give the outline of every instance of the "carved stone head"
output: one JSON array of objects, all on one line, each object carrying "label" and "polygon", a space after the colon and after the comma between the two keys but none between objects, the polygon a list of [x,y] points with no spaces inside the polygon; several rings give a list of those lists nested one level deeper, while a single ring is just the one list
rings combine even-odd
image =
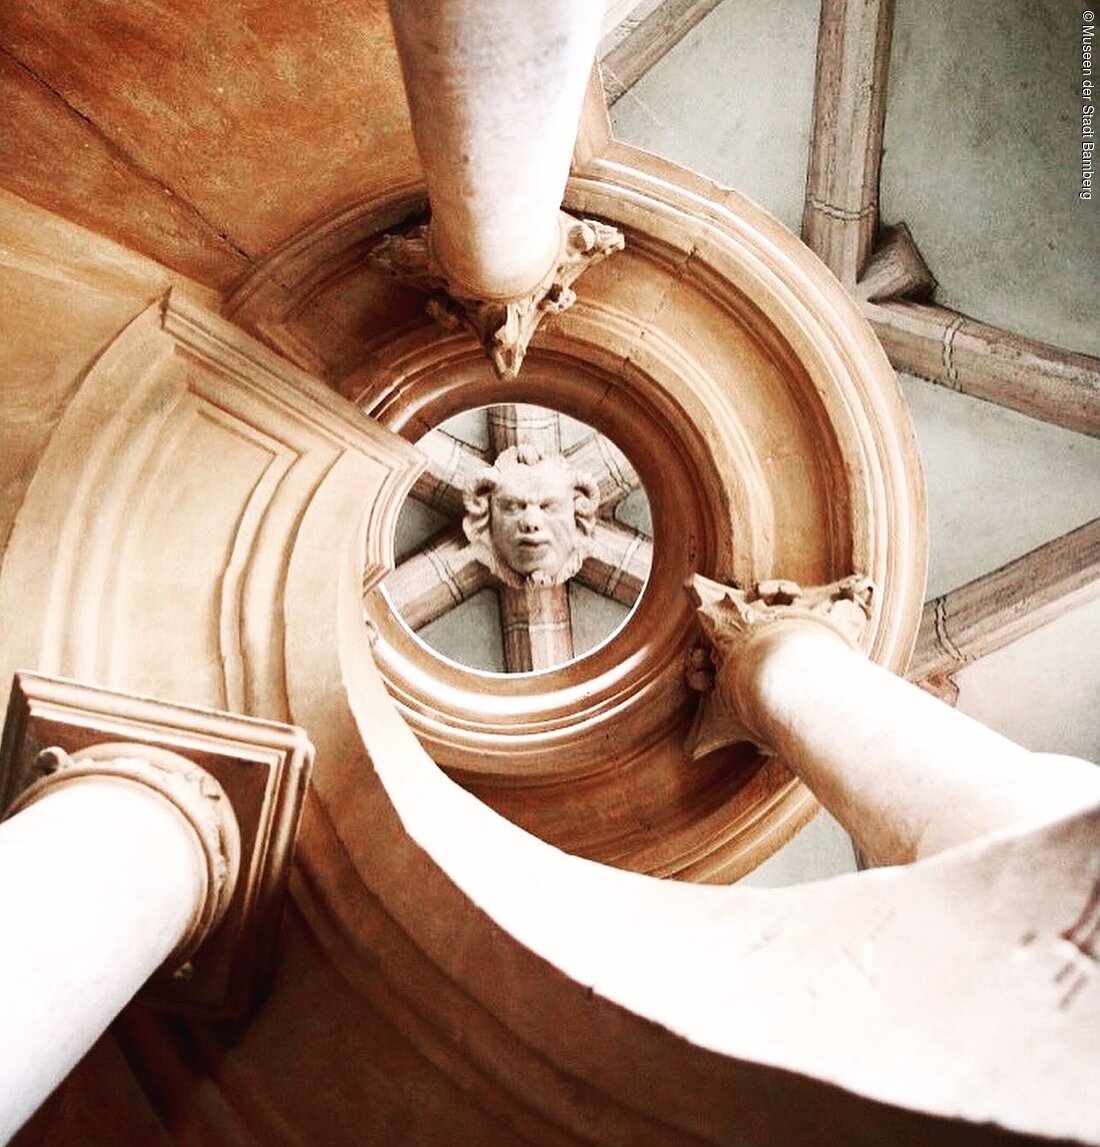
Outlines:
[{"label": "carved stone head", "polygon": [[475,556],[509,586],[562,584],[574,575],[590,552],[599,500],[598,485],[584,473],[576,471],[562,455],[543,456],[535,447],[523,446],[505,449],[493,464],[474,476],[466,492],[463,528]]}]

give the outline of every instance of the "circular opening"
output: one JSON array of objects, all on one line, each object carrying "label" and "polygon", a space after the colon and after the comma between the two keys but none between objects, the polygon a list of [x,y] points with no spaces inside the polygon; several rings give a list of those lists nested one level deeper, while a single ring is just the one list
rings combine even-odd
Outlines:
[{"label": "circular opening", "polygon": [[397,616],[434,652],[467,668],[490,673],[530,673],[565,665],[604,643],[622,627],[642,595],[652,564],[652,525],[649,500],[633,466],[613,442],[589,426],[557,411],[529,404],[501,404],[468,410],[447,419],[416,442],[428,464],[401,509],[394,541],[396,567],[382,587]]}]

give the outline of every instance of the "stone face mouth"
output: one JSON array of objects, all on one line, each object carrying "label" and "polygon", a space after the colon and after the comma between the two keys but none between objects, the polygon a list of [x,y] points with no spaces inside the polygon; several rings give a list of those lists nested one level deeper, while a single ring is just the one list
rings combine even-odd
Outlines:
[{"label": "stone face mouth", "polygon": [[520,560],[526,564],[532,561],[542,560],[550,554],[552,548],[550,539],[534,537],[536,538],[521,538],[516,543],[513,560]]},{"label": "stone face mouth", "polygon": [[553,553],[550,541],[545,539],[521,539],[518,543],[512,557],[512,561],[517,571],[522,574],[528,573],[544,566]]}]

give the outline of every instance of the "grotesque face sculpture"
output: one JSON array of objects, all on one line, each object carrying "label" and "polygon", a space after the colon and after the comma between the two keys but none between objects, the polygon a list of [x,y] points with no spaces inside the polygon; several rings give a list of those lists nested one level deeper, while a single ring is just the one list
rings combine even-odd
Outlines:
[{"label": "grotesque face sculpture", "polygon": [[462,525],[475,555],[509,586],[562,584],[575,574],[589,552],[598,504],[598,486],[584,474],[576,472],[562,455],[543,456],[532,447],[510,447],[472,481],[464,499],[467,512]]}]

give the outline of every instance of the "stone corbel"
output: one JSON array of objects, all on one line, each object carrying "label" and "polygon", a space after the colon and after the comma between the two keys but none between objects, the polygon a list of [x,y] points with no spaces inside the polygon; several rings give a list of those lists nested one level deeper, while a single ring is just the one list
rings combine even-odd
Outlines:
[{"label": "stone corbel", "polygon": [[750,592],[696,574],[688,586],[697,607],[697,616],[707,644],[689,650],[686,672],[689,685],[703,694],[687,743],[687,752],[695,760],[730,744],[749,741],[765,753],[770,751],[736,701],[736,673],[750,646],[779,625],[808,624],[822,626],[857,650],[871,616],[874,586],[865,576],[854,575],[823,586],[804,588],[792,581],[775,579],[758,583]]},{"label": "stone corbel", "polygon": [[578,219],[563,212],[559,214],[559,252],[546,276],[528,293],[513,299],[481,299],[470,297],[453,286],[432,251],[430,223],[405,234],[387,236],[371,253],[372,262],[404,283],[431,294],[426,309],[431,316],[447,329],[467,328],[483,346],[499,379],[507,381],[517,378],[531,338],[545,315],[561,313],[577,300],[571,285],[586,269],[624,247],[624,236],[616,228],[595,220]]}]

